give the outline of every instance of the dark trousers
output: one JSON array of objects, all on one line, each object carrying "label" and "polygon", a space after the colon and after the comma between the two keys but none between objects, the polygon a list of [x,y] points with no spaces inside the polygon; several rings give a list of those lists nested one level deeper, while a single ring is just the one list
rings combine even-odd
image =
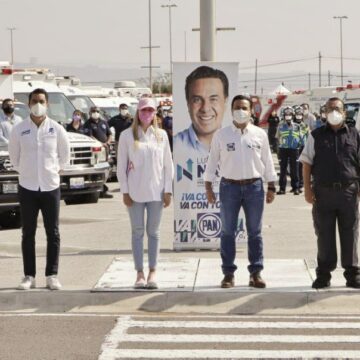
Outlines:
[{"label": "dark trousers", "polygon": [[288,162],[290,165],[290,169],[291,187],[294,189],[299,189],[299,179],[298,160],[297,162],[298,155],[298,151],[299,150],[295,149],[279,148],[280,171],[279,184],[280,190],[286,191],[287,177],[287,172]]},{"label": "dark trousers", "polygon": [[331,278],[330,272],[336,268],[337,264],[336,233],[336,222],[338,226],[340,238],[341,258],[341,265],[345,270],[344,274],[345,278],[350,279],[359,273],[357,246],[359,233],[358,186],[357,182],[343,189],[336,189],[329,187],[316,186],[314,190],[316,199],[312,210],[314,226],[317,237],[318,253],[317,258],[318,266],[316,270],[317,276],[323,277],[327,279]]},{"label": "dark trousers", "polygon": [[24,271],[25,276],[31,276],[35,277],[36,273],[35,237],[37,226],[37,222],[39,211],[42,213],[47,239],[47,259],[45,276],[57,275],[58,269],[60,246],[59,221],[60,197],[60,188],[46,192],[28,190],[20,186],[19,189],[19,196],[22,221],[22,248]]},{"label": "dark trousers", "polygon": [[[297,160],[298,162],[298,166],[299,182],[299,188],[302,189],[304,185],[303,182],[303,166],[301,161]],[[298,152],[298,160],[300,156],[304,148],[305,147],[301,147]]]},{"label": "dark trousers", "polygon": [[268,130],[268,136],[270,148],[271,148],[272,152],[277,153],[278,151],[278,140],[276,137],[277,127],[269,127]]}]

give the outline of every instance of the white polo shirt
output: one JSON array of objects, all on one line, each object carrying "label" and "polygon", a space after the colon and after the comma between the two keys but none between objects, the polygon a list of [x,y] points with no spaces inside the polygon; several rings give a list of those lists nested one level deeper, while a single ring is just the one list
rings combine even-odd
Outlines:
[{"label": "white polo shirt", "polygon": [[22,118],[14,114],[10,116],[5,116],[3,120],[1,121],[0,122],[0,138],[4,143],[8,143],[9,137],[10,139],[10,134],[14,126],[21,122],[22,122]]},{"label": "white polo shirt", "polygon": [[260,128],[249,123],[244,130],[244,132],[232,125],[219,129],[214,135],[211,145],[210,152],[204,176],[205,181],[213,182],[216,178],[216,173],[219,164],[220,177],[236,180],[240,180],[256,178],[261,178],[268,182],[276,181],[277,175],[275,170],[266,132]]},{"label": "white polo shirt", "polygon": [[128,193],[134,201],[139,202],[162,201],[161,193],[172,193],[172,184],[174,172],[172,157],[167,134],[163,129],[155,129],[150,125],[145,134],[140,126],[138,129],[139,133],[139,142],[135,145],[132,126],[121,133],[118,146],[117,169],[117,176],[122,194]]},{"label": "white polo shirt", "polygon": [[55,121],[47,117],[39,127],[29,117],[20,123],[15,125],[10,135],[9,146],[9,153],[11,162],[15,170],[19,172],[19,184],[26,189],[34,191],[51,191],[57,189],[60,185],[60,180],[59,171],[70,162],[70,145],[67,134],[64,128]]}]

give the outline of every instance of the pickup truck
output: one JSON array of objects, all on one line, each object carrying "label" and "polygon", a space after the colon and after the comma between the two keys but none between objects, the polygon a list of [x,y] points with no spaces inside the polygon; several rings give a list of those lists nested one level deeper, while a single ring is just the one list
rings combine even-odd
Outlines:
[{"label": "pickup truck", "polygon": [[[68,133],[70,141],[71,151],[70,165],[60,172],[60,179],[61,197],[66,204],[85,203],[96,203],[107,179],[109,175],[110,167],[106,159],[106,153],[101,143],[84,135],[72,133]],[[3,228],[12,228],[21,226],[18,196],[18,173],[14,171],[9,158],[8,145],[0,140],[0,226]]]}]

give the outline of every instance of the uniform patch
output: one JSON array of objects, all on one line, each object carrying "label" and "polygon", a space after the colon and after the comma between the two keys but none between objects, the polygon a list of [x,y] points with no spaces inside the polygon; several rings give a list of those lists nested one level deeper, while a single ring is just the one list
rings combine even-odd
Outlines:
[{"label": "uniform patch", "polygon": [[25,130],[21,132],[21,136],[30,134],[31,129],[30,131],[30,129],[26,130]]},{"label": "uniform patch", "polygon": [[235,151],[235,143],[228,143],[227,146],[227,151]]},{"label": "uniform patch", "polygon": [[49,134],[54,134],[54,128],[49,128]]}]

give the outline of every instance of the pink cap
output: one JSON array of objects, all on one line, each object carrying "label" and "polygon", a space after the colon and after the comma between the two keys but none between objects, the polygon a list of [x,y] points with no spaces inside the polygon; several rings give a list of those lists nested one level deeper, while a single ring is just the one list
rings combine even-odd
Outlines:
[{"label": "pink cap", "polygon": [[153,99],[149,97],[144,97],[140,99],[138,105],[138,110],[141,110],[145,108],[154,108],[152,109],[156,110],[156,105],[154,99]]}]

